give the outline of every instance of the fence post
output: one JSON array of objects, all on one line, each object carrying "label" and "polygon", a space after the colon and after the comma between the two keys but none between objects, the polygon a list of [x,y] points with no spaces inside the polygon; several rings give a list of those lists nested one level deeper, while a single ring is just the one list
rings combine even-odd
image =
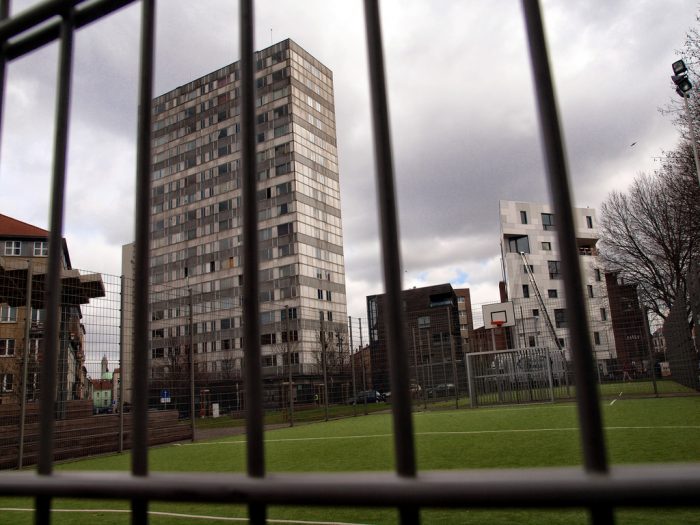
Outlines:
[{"label": "fence post", "polygon": [[291,355],[291,347],[289,327],[289,306],[285,304],[285,323],[287,354],[287,361],[289,369],[288,371],[289,387],[289,425],[290,427],[294,426],[294,401],[293,396],[294,392],[293,387],[293,379]]},{"label": "fence post", "polygon": [[329,421],[328,406],[328,398],[327,377],[326,354],[325,325],[324,327],[323,313],[321,310],[320,317],[321,322],[320,326],[321,354],[322,365],[323,383],[324,407],[324,411],[325,421]]},{"label": "fence post", "polygon": [[119,403],[118,407],[119,413],[119,429],[118,450],[119,454],[123,452],[124,430],[124,405],[123,401],[124,397],[124,381],[126,370],[124,364],[124,322],[125,280],[125,275],[120,275],[120,319],[119,342],[119,365],[120,369],[119,380]]},{"label": "fence post", "polygon": [[475,408],[478,406],[478,402],[473,382],[473,378],[471,364],[471,360],[469,354],[465,354],[467,373],[468,389],[470,400],[470,404],[471,408]]},{"label": "fence post", "polygon": [[353,340],[352,325],[352,318],[353,317],[349,316],[349,334],[350,350],[351,372],[352,376],[353,400],[353,416],[357,416],[357,406],[356,402],[357,398],[356,387],[356,382],[354,364],[353,348],[354,348]]},{"label": "fence post", "polygon": [[193,306],[192,287],[188,288],[189,324],[189,344],[190,348],[189,357],[190,402],[190,406],[192,442],[194,442],[196,429],[195,420],[195,393],[194,370],[195,365],[194,352],[193,321]]},{"label": "fence post", "polygon": [[553,404],[554,402],[553,378],[552,363],[550,356],[549,348],[545,348],[545,356],[548,378],[549,383],[550,399]]},{"label": "fence post", "polygon": [[[360,318],[359,317],[360,342],[360,346],[362,369],[363,391],[365,393],[367,389],[366,374],[365,360],[364,358],[363,347],[362,323]],[[366,416],[368,414],[367,405],[367,397],[366,393],[363,396],[364,412]],[[371,349],[369,350],[370,356],[370,365],[371,363]]]},{"label": "fence post", "polygon": [[459,410],[459,385],[457,369],[456,356],[454,339],[454,335],[450,331],[449,335],[450,339],[450,348],[452,365],[452,369],[453,381],[455,388],[455,408]]},{"label": "fence post", "polygon": [[25,311],[25,337],[24,352],[22,364],[22,383],[20,404],[19,435],[19,445],[18,470],[21,470],[23,466],[26,408],[27,397],[28,365],[30,349],[31,308],[32,286],[33,274],[32,261],[28,259],[27,276]]}]

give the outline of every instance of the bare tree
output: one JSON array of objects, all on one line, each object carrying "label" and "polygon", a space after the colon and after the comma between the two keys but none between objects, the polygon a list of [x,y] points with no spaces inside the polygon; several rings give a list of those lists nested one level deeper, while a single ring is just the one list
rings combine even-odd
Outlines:
[{"label": "bare tree", "polygon": [[653,176],[643,174],[637,177],[627,193],[612,192],[601,208],[601,235],[600,250],[607,270],[615,272],[627,281],[638,284],[643,304],[664,319],[677,297],[687,295],[687,276],[692,258],[698,255],[700,244],[700,231],[698,219],[700,193],[694,171],[687,168],[692,165],[692,158],[679,161],[678,157],[690,152],[682,146],[672,154],[668,154],[662,168]]}]

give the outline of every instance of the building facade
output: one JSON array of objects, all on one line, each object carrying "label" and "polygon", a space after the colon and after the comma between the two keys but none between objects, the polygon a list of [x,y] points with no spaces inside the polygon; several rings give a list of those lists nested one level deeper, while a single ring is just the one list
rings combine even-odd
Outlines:
[{"label": "building facade", "polygon": [[[501,200],[499,204],[502,256],[509,300],[513,302],[518,325],[514,337],[518,347],[535,346],[560,346],[569,359],[570,339],[563,285],[561,261],[556,236],[557,221],[550,205]],[[603,268],[596,247],[598,236],[596,210],[588,208],[574,208],[576,239],[580,257],[583,292],[587,301],[590,327],[594,352],[600,368],[605,372],[609,363],[617,357],[610,307]]]},{"label": "building facade", "polygon": [[[39,388],[40,365],[45,346],[44,335],[45,328],[44,289],[47,267],[49,232],[0,213],[0,404],[19,404],[23,390],[26,402],[38,400]],[[92,298],[104,296],[104,287],[100,276],[95,274],[83,275],[72,269],[67,244],[64,238],[62,249],[62,286],[58,349],[57,416],[61,417],[67,401],[87,399],[89,394],[87,371],[85,364],[85,332],[80,305],[86,303]],[[31,296],[27,292],[31,275]],[[26,384],[22,384],[26,365]]]},{"label": "building facade", "polygon": [[[405,335],[408,346],[408,357],[412,384],[417,384],[424,388],[432,388],[438,385],[455,384],[456,377],[464,377],[462,336],[457,295],[450,284],[437,285],[405,290],[401,292],[405,318]],[[372,386],[381,392],[390,390],[388,343],[385,322],[385,294],[367,296]]]},{"label": "building facade", "polygon": [[[215,381],[240,382],[246,348],[242,337],[241,288],[244,278],[260,279],[261,337],[265,400],[272,405],[286,392],[280,385],[286,366],[294,367],[300,393],[319,371],[319,347],[334,334],[347,331],[345,279],[332,72],[293,41],[286,40],[256,53],[256,106],[258,230],[260,243],[258,274],[243,274],[242,257],[240,146],[240,63],[234,63],[153,99],[153,150],[150,276],[152,293],[151,372],[153,379],[175,379],[193,354],[198,382],[212,386]],[[192,292],[192,319],[188,319],[189,306],[188,289]],[[236,389],[236,407],[240,406],[240,395]]]}]

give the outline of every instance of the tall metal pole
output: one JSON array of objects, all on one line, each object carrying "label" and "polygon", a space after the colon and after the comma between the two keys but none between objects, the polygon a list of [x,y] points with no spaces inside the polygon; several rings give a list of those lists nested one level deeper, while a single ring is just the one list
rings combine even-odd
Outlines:
[{"label": "tall metal pole", "polygon": [[[364,410],[365,415],[369,414],[368,413],[367,406],[367,393],[366,395],[367,388],[366,371],[365,360],[365,355],[363,345],[362,320],[363,319],[359,318],[360,344],[360,351],[362,367],[363,392],[364,392],[363,398]],[[370,366],[371,364],[371,352],[370,354]]]},{"label": "tall metal pole", "polygon": [[696,176],[697,174],[699,185],[700,183],[700,162],[698,154],[697,146],[694,128],[689,107],[688,101],[689,95],[685,93],[683,97],[684,101],[684,105],[690,133],[693,152],[696,170]]},{"label": "tall metal pole", "polygon": [[289,411],[288,418],[290,427],[294,426],[294,397],[293,380],[290,337],[289,326],[289,306],[285,304],[285,325],[287,353],[287,361],[289,369],[288,371],[289,391]]},{"label": "tall metal pole", "polygon": [[326,350],[325,329],[323,317],[321,317],[320,333],[321,349],[322,370],[323,378],[324,411],[325,417],[325,421],[329,421],[328,406],[328,400],[327,377],[326,354]]},{"label": "tall metal pole", "polygon": [[195,350],[193,332],[193,301],[192,290],[191,286],[188,290],[189,322],[189,345],[190,349],[189,354],[190,403],[191,425],[191,439],[193,443],[195,440],[196,427],[195,422],[195,376],[194,372],[195,368],[195,360],[194,356]]},{"label": "tall metal pole", "polygon": [[20,404],[19,439],[19,446],[18,469],[22,469],[23,463],[24,442],[27,394],[28,366],[30,350],[31,306],[33,270],[32,265],[32,261],[28,259],[25,310],[25,337],[24,352],[22,366],[22,383]]},{"label": "tall metal pole", "polygon": [[353,407],[353,416],[357,416],[357,407],[356,400],[357,396],[356,389],[356,381],[355,374],[353,349],[354,347],[353,341],[352,324],[352,318],[353,317],[349,316],[349,330],[350,352],[351,367],[352,379],[352,385],[353,391],[352,398],[354,402],[352,403]]},{"label": "tall metal pole", "polygon": [[124,366],[125,316],[124,308],[125,296],[125,277],[123,274],[120,278],[120,320],[119,343],[119,365],[120,369],[118,390],[119,400],[118,408],[119,412],[119,429],[118,450],[119,454],[123,452],[124,430],[124,379],[125,373],[129,373]]}]

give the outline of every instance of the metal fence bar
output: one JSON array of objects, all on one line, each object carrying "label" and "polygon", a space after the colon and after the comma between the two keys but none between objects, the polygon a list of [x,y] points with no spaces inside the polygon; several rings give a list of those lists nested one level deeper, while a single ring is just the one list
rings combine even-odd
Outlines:
[{"label": "metal fence bar", "polygon": [[[47,22],[46,25],[26,36],[19,36],[6,45],[4,54],[7,60],[12,60],[29,53],[57,39],[60,32],[60,22]],[[84,26],[124,7],[134,2],[136,0],[99,0],[83,6],[79,9],[74,9],[74,28],[78,29]]]},{"label": "metal fence bar", "polygon": [[[539,111],[541,129],[550,191],[555,213],[558,218],[557,235],[562,260],[565,294],[567,304],[577,389],[577,405],[579,416],[585,468],[590,472],[605,473],[607,469],[606,451],[602,428],[599,399],[593,366],[594,360],[588,325],[588,317],[582,293],[582,280],[576,238],[567,168],[554,91],[539,4],[538,0],[523,0],[523,5]],[[614,523],[612,508],[592,508],[594,524]]]},{"label": "metal fence bar", "polygon": [[[2,126],[4,111],[4,97],[6,81],[6,72],[7,60],[5,48],[7,44],[5,40],[0,39],[0,44],[3,49],[2,55],[0,57],[0,137],[1,139]],[[10,0],[0,0],[0,24],[9,18]]]},{"label": "metal fence bar", "polygon": [[[409,372],[401,296],[401,273],[399,235],[389,121],[379,8],[378,3],[372,0],[365,0],[365,21],[368,45],[369,71],[373,119],[377,193],[381,232],[384,279],[386,294],[386,320],[390,367],[394,437],[397,473],[403,477],[415,477],[416,471],[415,448],[409,386]],[[420,522],[417,507],[407,506],[400,509],[402,523],[407,524]]]},{"label": "metal fence bar", "polygon": [[31,472],[16,473],[0,476],[0,493],[10,496],[28,496],[38,494],[48,496],[114,500],[129,498],[138,493],[148,500],[208,503],[265,503],[282,505],[391,507],[409,505],[427,507],[474,508],[581,508],[594,503],[648,508],[697,507],[700,490],[700,465],[684,465],[632,466],[612,467],[607,476],[587,472],[577,467],[521,469],[482,469],[423,472],[413,479],[387,472],[356,473],[278,473],[262,479],[239,474],[153,473],[147,477],[135,477],[123,472],[57,472],[50,476],[36,476]]},{"label": "metal fence bar", "polygon": [[[148,475],[148,368],[149,314],[148,309],[149,287],[149,240],[151,153],[151,142],[150,138],[152,116],[151,105],[153,86],[155,7],[155,0],[142,0],[139,87],[139,109],[137,139],[135,248],[134,253],[134,300],[133,381],[132,405],[133,409],[132,442],[132,472],[135,476],[144,477]],[[148,501],[135,492],[132,496],[132,523],[148,523]]]},{"label": "metal fence bar", "polygon": [[[253,478],[264,478],[265,472],[263,435],[264,425],[262,403],[262,384],[259,315],[259,288],[257,276],[258,262],[258,243],[257,220],[255,134],[255,89],[254,74],[255,60],[254,37],[254,7],[253,0],[240,0],[239,9],[240,36],[241,138],[242,197],[243,217],[243,266],[245,273],[243,287],[245,359],[246,429],[247,437],[247,474]],[[252,524],[263,524],[266,520],[266,510],[265,505],[258,503],[249,505],[249,518]]]}]

